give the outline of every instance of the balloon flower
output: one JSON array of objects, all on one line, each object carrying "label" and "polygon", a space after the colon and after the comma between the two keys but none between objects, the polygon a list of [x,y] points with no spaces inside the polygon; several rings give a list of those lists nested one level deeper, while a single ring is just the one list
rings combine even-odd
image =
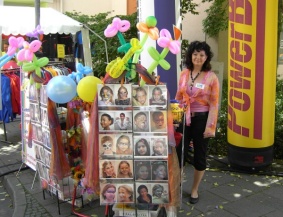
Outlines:
[{"label": "balloon flower", "polygon": [[24,48],[19,51],[17,55],[17,59],[20,61],[32,61],[33,57],[34,57],[34,53],[38,51],[40,49],[42,42],[38,40],[35,40],[30,43],[29,43],[25,41],[23,42],[23,46]]},{"label": "balloon flower", "polygon": [[[159,36],[159,31],[157,27],[156,28],[157,21],[156,17],[152,16],[150,16],[146,18],[146,22],[141,22],[137,23],[136,27],[140,32],[144,33],[143,37],[140,42],[141,47],[143,47],[148,38],[149,37],[154,40],[157,40]],[[137,63],[139,59],[140,53],[144,50],[143,49],[136,51],[136,52],[133,58],[133,63]]]},{"label": "balloon flower", "polygon": [[126,32],[130,27],[130,22],[126,20],[122,20],[119,18],[115,17],[114,19],[113,17],[112,23],[108,25],[104,32],[105,37],[109,37],[107,38],[113,37],[116,35],[117,35],[121,45],[118,49],[118,52],[122,52],[126,53],[130,48],[130,46],[128,42],[127,44],[122,34],[122,32]]},{"label": "balloon flower", "polygon": [[24,40],[24,38],[23,37],[19,37],[17,38],[13,36],[12,35],[9,39],[9,45],[7,53],[0,57],[0,67],[2,67],[6,63],[13,58],[15,54],[18,50],[18,49],[22,47]]},{"label": "balloon flower", "polygon": [[[41,69],[39,68],[46,66],[48,64],[49,60],[47,57],[45,57],[38,59],[34,55],[33,61],[29,63],[24,63],[22,67],[24,72],[25,71],[28,72],[35,71],[35,74],[40,78],[42,77],[41,73]],[[30,84],[33,84],[34,82],[34,80],[32,76],[30,76]],[[36,83],[36,87],[38,90],[41,86],[41,84],[40,83]]]},{"label": "balloon flower", "polygon": [[122,73],[127,69],[126,65],[131,58],[134,53],[141,48],[140,44],[138,39],[134,38],[130,40],[131,47],[122,59],[119,57],[108,64],[106,68],[106,72],[108,72],[111,77],[116,78],[120,77]]},{"label": "balloon flower", "polygon": [[77,63],[76,67],[77,71],[78,72],[73,72],[67,76],[69,76],[69,77],[76,81],[76,83],[80,83],[78,82],[86,75],[90,74],[92,71],[92,69],[88,66],[84,66],[80,63]]},{"label": "balloon flower", "polygon": [[39,24],[32,32],[28,32],[26,35],[26,36],[39,39],[39,35],[43,35],[44,32],[41,30],[41,26]]},{"label": "balloon flower", "polygon": [[[148,69],[147,68],[148,73],[152,74],[154,69],[159,65],[163,68],[163,69],[168,70],[170,69],[170,65],[165,59],[169,51],[174,54],[178,54],[180,51],[180,47],[181,45],[179,41],[175,40],[172,39],[170,32],[166,29],[162,29],[160,32],[160,36],[157,42],[158,45],[164,49],[162,51],[159,55],[159,53],[154,47],[150,47],[148,48],[148,52],[154,61],[151,64]],[[140,85],[144,85],[146,83],[142,80],[141,79]]]}]

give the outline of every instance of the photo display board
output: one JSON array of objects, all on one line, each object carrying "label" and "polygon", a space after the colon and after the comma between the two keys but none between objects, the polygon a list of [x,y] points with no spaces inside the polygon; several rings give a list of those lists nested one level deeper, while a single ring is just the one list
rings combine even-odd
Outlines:
[{"label": "photo display board", "polygon": [[[139,211],[138,216],[144,216],[145,210],[157,211],[159,204],[165,204],[169,203],[168,166],[168,145],[167,106],[168,102],[166,85],[146,85],[142,86],[127,84],[98,84],[98,107],[99,149],[99,171],[101,195],[100,196],[101,205],[114,204],[116,209],[127,204],[127,207],[132,206]],[[132,216],[131,210],[127,215]]]},{"label": "photo display board", "polygon": [[28,166],[35,171],[37,171],[42,183],[48,183],[49,190],[54,194],[58,194],[59,199],[63,200],[70,197],[70,191],[64,187],[71,182],[69,177],[62,180],[57,180],[56,177],[50,177],[49,174],[51,159],[52,146],[51,146],[49,125],[47,108],[48,104],[48,99],[46,91],[46,85],[42,85],[38,90],[35,84],[30,85],[26,73],[22,73],[22,88],[21,92],[22,96],[22,110],[23,114],[22,117],[22,158],[24,163]]}]

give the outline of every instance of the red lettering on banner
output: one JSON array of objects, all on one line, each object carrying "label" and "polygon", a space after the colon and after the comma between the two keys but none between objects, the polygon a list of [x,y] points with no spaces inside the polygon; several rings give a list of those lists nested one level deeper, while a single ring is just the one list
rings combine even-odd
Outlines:
[{"label": "red lettering on banner", "polygon": [[250,89],[250,83],[252,83],[248,80],[243,78],[251,78],[251,70],[239,64],[232,60],[230,60],[230,65],[232,69],[232,67],[236,70],[230,69],[230,77],[236,80],[237,81],[230,81],[230,86],[233,88]]},{"label": "red lettering on banner", "polygon": [[250,90],[251,86],[251,69],[244,67],[243,64],[248,62],[252,59],[253,55],[253,50],[249,44],[252,40],[252,35],[244,32],[240,32],[235,29],[235,24],[252,25],[252,6],[248,0],[229,0],[229,10],[230,32],[229,32],[231,40],[230,45],[230,68],[229,74],[231,79],[230,80],[229,100],[228,113],[230,117],[228,119],[228,128],[234,132],[245,137],[249,137],[250,129],[246,127],[239,125],[236,114],[235,110],[246,111],[250,109],[251,103],[250,96],[244,91]]},{"label": "red lettering on banner", "polygon": [[247,111],[250,107],[250,98],[247,94],[242,92],[235,89],[230,89],[229,94],[230,105],[234,108],[241,111]]},{"label": "red lettering on banner", "polygon": [[234,132],[241,135],[248,137],[249,135],[249,129],[245,127],[243,127],[237,124],[235,111],[233,109],[229,104],[228,109],[228,114],[229,114],[231,118],[232,119],[228,120],[228,127]]},{"label": "red lettering on banner", "polygon": [[232,56],[234,60],[241,62],[248,62],[250,61],[252,56],[252,52],[251,48],[248,44],[241,42],[243,41],[238,41],[232,40],[230,44],[230,55]]},{"label": "red lettering on banner", "polygon": [[231,23],[230,27],[231,31],[231,37],[237,39],[244,41],[251,42],[252,36],[250,34],[246,34],[239,32],[234,29],[235,27],[234,28],[234,23]]},{"label": "red lettering on banner", "polygon": [[229,0],[229,18],[230,22],[233,22],[247,25],[251,25],[252,23],[252,6],[248,0]]}]

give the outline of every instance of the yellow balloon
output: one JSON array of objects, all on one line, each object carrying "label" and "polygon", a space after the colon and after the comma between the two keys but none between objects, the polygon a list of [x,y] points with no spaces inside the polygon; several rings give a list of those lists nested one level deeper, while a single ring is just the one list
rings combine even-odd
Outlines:
[{"label": "yellow balloon", "polygon": [[94,76],[87,76],[83,78],[79,81],[79,82],[77,86],[77,91],[78,95],[83,101],[88,102],[93,102],[95,98],[97,91],[97,84],[102,84],[102,81],[98,78]]}]

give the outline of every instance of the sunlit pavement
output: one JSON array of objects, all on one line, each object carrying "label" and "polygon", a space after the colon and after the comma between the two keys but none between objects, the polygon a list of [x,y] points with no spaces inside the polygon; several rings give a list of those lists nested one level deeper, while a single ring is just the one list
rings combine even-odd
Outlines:
[{"label": "sunlit pavement", "polygon": [[[220,216],[227,217],[231,216],[248,217],[281,217],[283,212],[283,172],[282,163],[275,163],[266,169],[255,174],[251,174],[234,171],[229,166],[226,158],[216,158],[210,155],[209,162],[209,168],[206,172],[200,187],[199,192],[200,199],[198,203],[194,205],[188,204],[190,189],[192,182],[193,167],[187,164],[184,169],[182,202],[182,206],[177,212],[177,216]],[[12,144],[0,142],[0,172],[1,176],[0,191],[0,216],[15,216],[74,216],[71,212],[71,203],[61,203],[60,206],[61,215],[59,215],[56,197],[53,195],[46,194],[46,198],[44,201],[42,192],[38,178],[36,178],[32,189],[35,172],[23,165],[24,170],[19,173],[17,178],[15,172],[8,175],[3,180],[3,174],[7,174],[11,171],[16,171],[21,167],[21,150],[19,120],[6,124],[7,138]],[[88,204],[83,208],[77,208],[76,212],[82,213],[86,216],[91,216],[104,217],[104,206],[99,206],[99,200],[95,200]],[[0,140],[4,140],[3,131],[3,125],[0,123]]]}]

